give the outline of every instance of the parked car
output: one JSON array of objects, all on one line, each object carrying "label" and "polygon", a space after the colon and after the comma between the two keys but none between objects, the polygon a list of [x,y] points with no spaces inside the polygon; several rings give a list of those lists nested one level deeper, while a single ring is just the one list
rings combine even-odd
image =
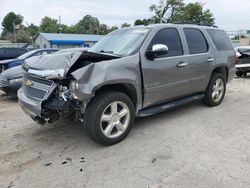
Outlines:
[{"label": "parked car", "polygon": [[26,53],[14,59],[12,59],[4,60],[0,61],[0,73],[5,70],[10,69],[8,68],[14,67],[20,65],[24,62],[24,60],[31,57],[36,56],[42,55],[56,53],[54,52],[59,51],[56,49],[35,49],[37,50],[33,50]]},{"label": "parked car", "polygon": [[245,76],[247,76],[247,73],[250,72],[250,46],[241,46],[243,47],[239,47],[235,49],[237,56],[238,60],[236,66],[236,76],[240,77]]},{"label": "parked car", "polygon": [[26,48],[10,48],[2,47],[4,48],[0,48],[0,60],[3,60],[16,58],[21,55],[28,52],[29,50]]},{"label": "parked car", "polygon": [[[18,89],[20,89],[22,85],[23,75],[23,70],[21,65],[14,67],[8,69],[4,71],[0,74],[0,90],[1,90],[9,96],[13,98],[16,98]],[[83,52],[87,50],[84,48],[71,48],[69,49],[65,49],[55,52],[55,54],[58,54],[72,52]]]},{"label": "parked car", "polygon": [[9,96],[13,98],[15,98],[17,97],[17,93],[18,89],[20,89],[22,85],[23,74],[23,70],[21,66],[21,65],[14,67],[2,72],[0,75],[0,90],[7,94]]},{"label": "parked car", "polygon": [[52,123],[62,118],[70,118],[84,122],[89,137],[100,144],[109,145],[118,143],[128,135],[134,123],[135,116],[140,117],[149,116],[161,112],[201,99],[208,106],[213,107],[219,105],[223,101],[226,90],[226,85],[234,76],[236,55],[230,40],[225,31],[212,27],[189,25],[160,24],[147,26],[133,27],[115,31],[108,35],[100,41],[87,52],[58,54],[47,57],[28,59],[23,67],[24,71],[24,83],[18,94],[21,107],[32,119],[41,124]]}]

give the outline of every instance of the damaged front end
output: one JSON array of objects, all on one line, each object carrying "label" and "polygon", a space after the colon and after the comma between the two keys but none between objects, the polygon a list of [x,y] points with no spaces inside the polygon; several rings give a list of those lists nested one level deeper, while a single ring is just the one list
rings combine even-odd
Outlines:
[{"label": "damaged front end", "polygon": [[25,70],[22,87],[18,92],[18,96],[21,106],[25,113],[29,115],[34,120],[40,124],[52,123],[58,120],[58,119],[69,118],[73,120],[78,120],[83,121],[83,117],[87,104],[90,100],[90,98],[79,92],[79,84],[76,79],[72,75],[72,73],[81,68],[97,62],[110,60],[120,58],[116,56],[105,54],[99,54],[88,52],[81,53],[71,53],[56,55],[52,55],[47,57],[43,56],[29,59],[23,66],[24,71]]}]

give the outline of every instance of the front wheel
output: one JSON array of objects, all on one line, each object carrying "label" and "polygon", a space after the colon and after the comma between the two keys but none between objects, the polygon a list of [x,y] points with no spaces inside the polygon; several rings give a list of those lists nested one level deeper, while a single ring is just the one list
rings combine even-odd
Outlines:
[{"label": "front wheel", "polygon": [[87,132],[89,137],[95,141],[101,144],[106,145],[112,145],[117,143],[123,140],[127,136],[131,129],[134,123],[135,109],[134,105],[131,100],[128,96],[124,94],[119,92],[113,91],[97,95],[90,103],[86,110],[85,116],[85,120]]},{"label": "front wheel", "polygon": [[205,92],[205,98],[203,99],[203,103],[208,106],[212,107],[220,105],[224,98],[226,90],[226,80],[224,75],[220,73],[213,73],[213,74],[210,81],[209,85],[206,91]]},{"label": "front wheel", "polygon": [[237,77],[241,77],[245,74],[241,71],[238,71],[237,69],[236,74]]}]

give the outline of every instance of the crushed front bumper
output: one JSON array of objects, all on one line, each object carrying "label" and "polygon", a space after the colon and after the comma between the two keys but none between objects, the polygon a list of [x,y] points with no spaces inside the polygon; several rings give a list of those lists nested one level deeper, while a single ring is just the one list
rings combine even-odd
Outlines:
[{"label": "crushed front bumper", "polygon": [[250,71],[250,64],[237,64],[236,67],[237,70],[240,71]]},{"label": "crushed front bumper", "polygon": [[42,118],[42,101],[37,100],[26,96],[22,88],[18,90],[18,94],[19,102],[21,107],[25,113],[33,118],[39,117]]}]

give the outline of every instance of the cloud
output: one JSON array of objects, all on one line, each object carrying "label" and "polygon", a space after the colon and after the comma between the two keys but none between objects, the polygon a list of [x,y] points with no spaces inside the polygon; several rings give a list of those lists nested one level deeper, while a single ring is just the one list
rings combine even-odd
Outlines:
[{"label": "cloud", "polygon": [[57,19],[61,15],[64,24],[72,25],[81,19],[84,15],[89,14],[99,18],[100,22],[110,25],[120,25],[124,22],[128,22],[133,23],[135,19],[140,18],[145,18],[150,17],[151,13],[148,7],[153,3],[157,3],[159,0],[143,0],[139,1],[129,0],[124,1],[110,0],[90,0],[55,0],[51,1],[47,0],[27,0],[23,1],[15,0],[1,0],[0,17],[0,21],[7,13],[11,11],[22,14],[25,18],[25,22],[39,24],[41,19],[45,16],[50,16]]},{"label": "cloud", "polygon": [[[152,3],[156,3],[160,0],[128,0],[124,1],[114,0],[46,0],[26,0],[22,1],[18,0],[0,0],[0,22],[8,12],[13,11],[24,16],[24,23],[27,24],[33,23],[39,25],[41,19],[45,16],[49,16],[58,19],[59,15],[60,15],[64,24],[71,25],[79,21],[84,15],[89,14],[95,16],[102,22],[111,26],[114,25],[119,26],[125,22],[133,23],[138,18],[146,18],[151,16],[153,14],[149,11],[149,7]],[[233,1],[223,0],[185,0],[186,3],[198,1],[205,4],[205,8],[210,8],[216,19],[216,24],[222,28],[227,30],[250,29],[250,15],[247,13],[250,6],[250,0],[244,0]]]}]

